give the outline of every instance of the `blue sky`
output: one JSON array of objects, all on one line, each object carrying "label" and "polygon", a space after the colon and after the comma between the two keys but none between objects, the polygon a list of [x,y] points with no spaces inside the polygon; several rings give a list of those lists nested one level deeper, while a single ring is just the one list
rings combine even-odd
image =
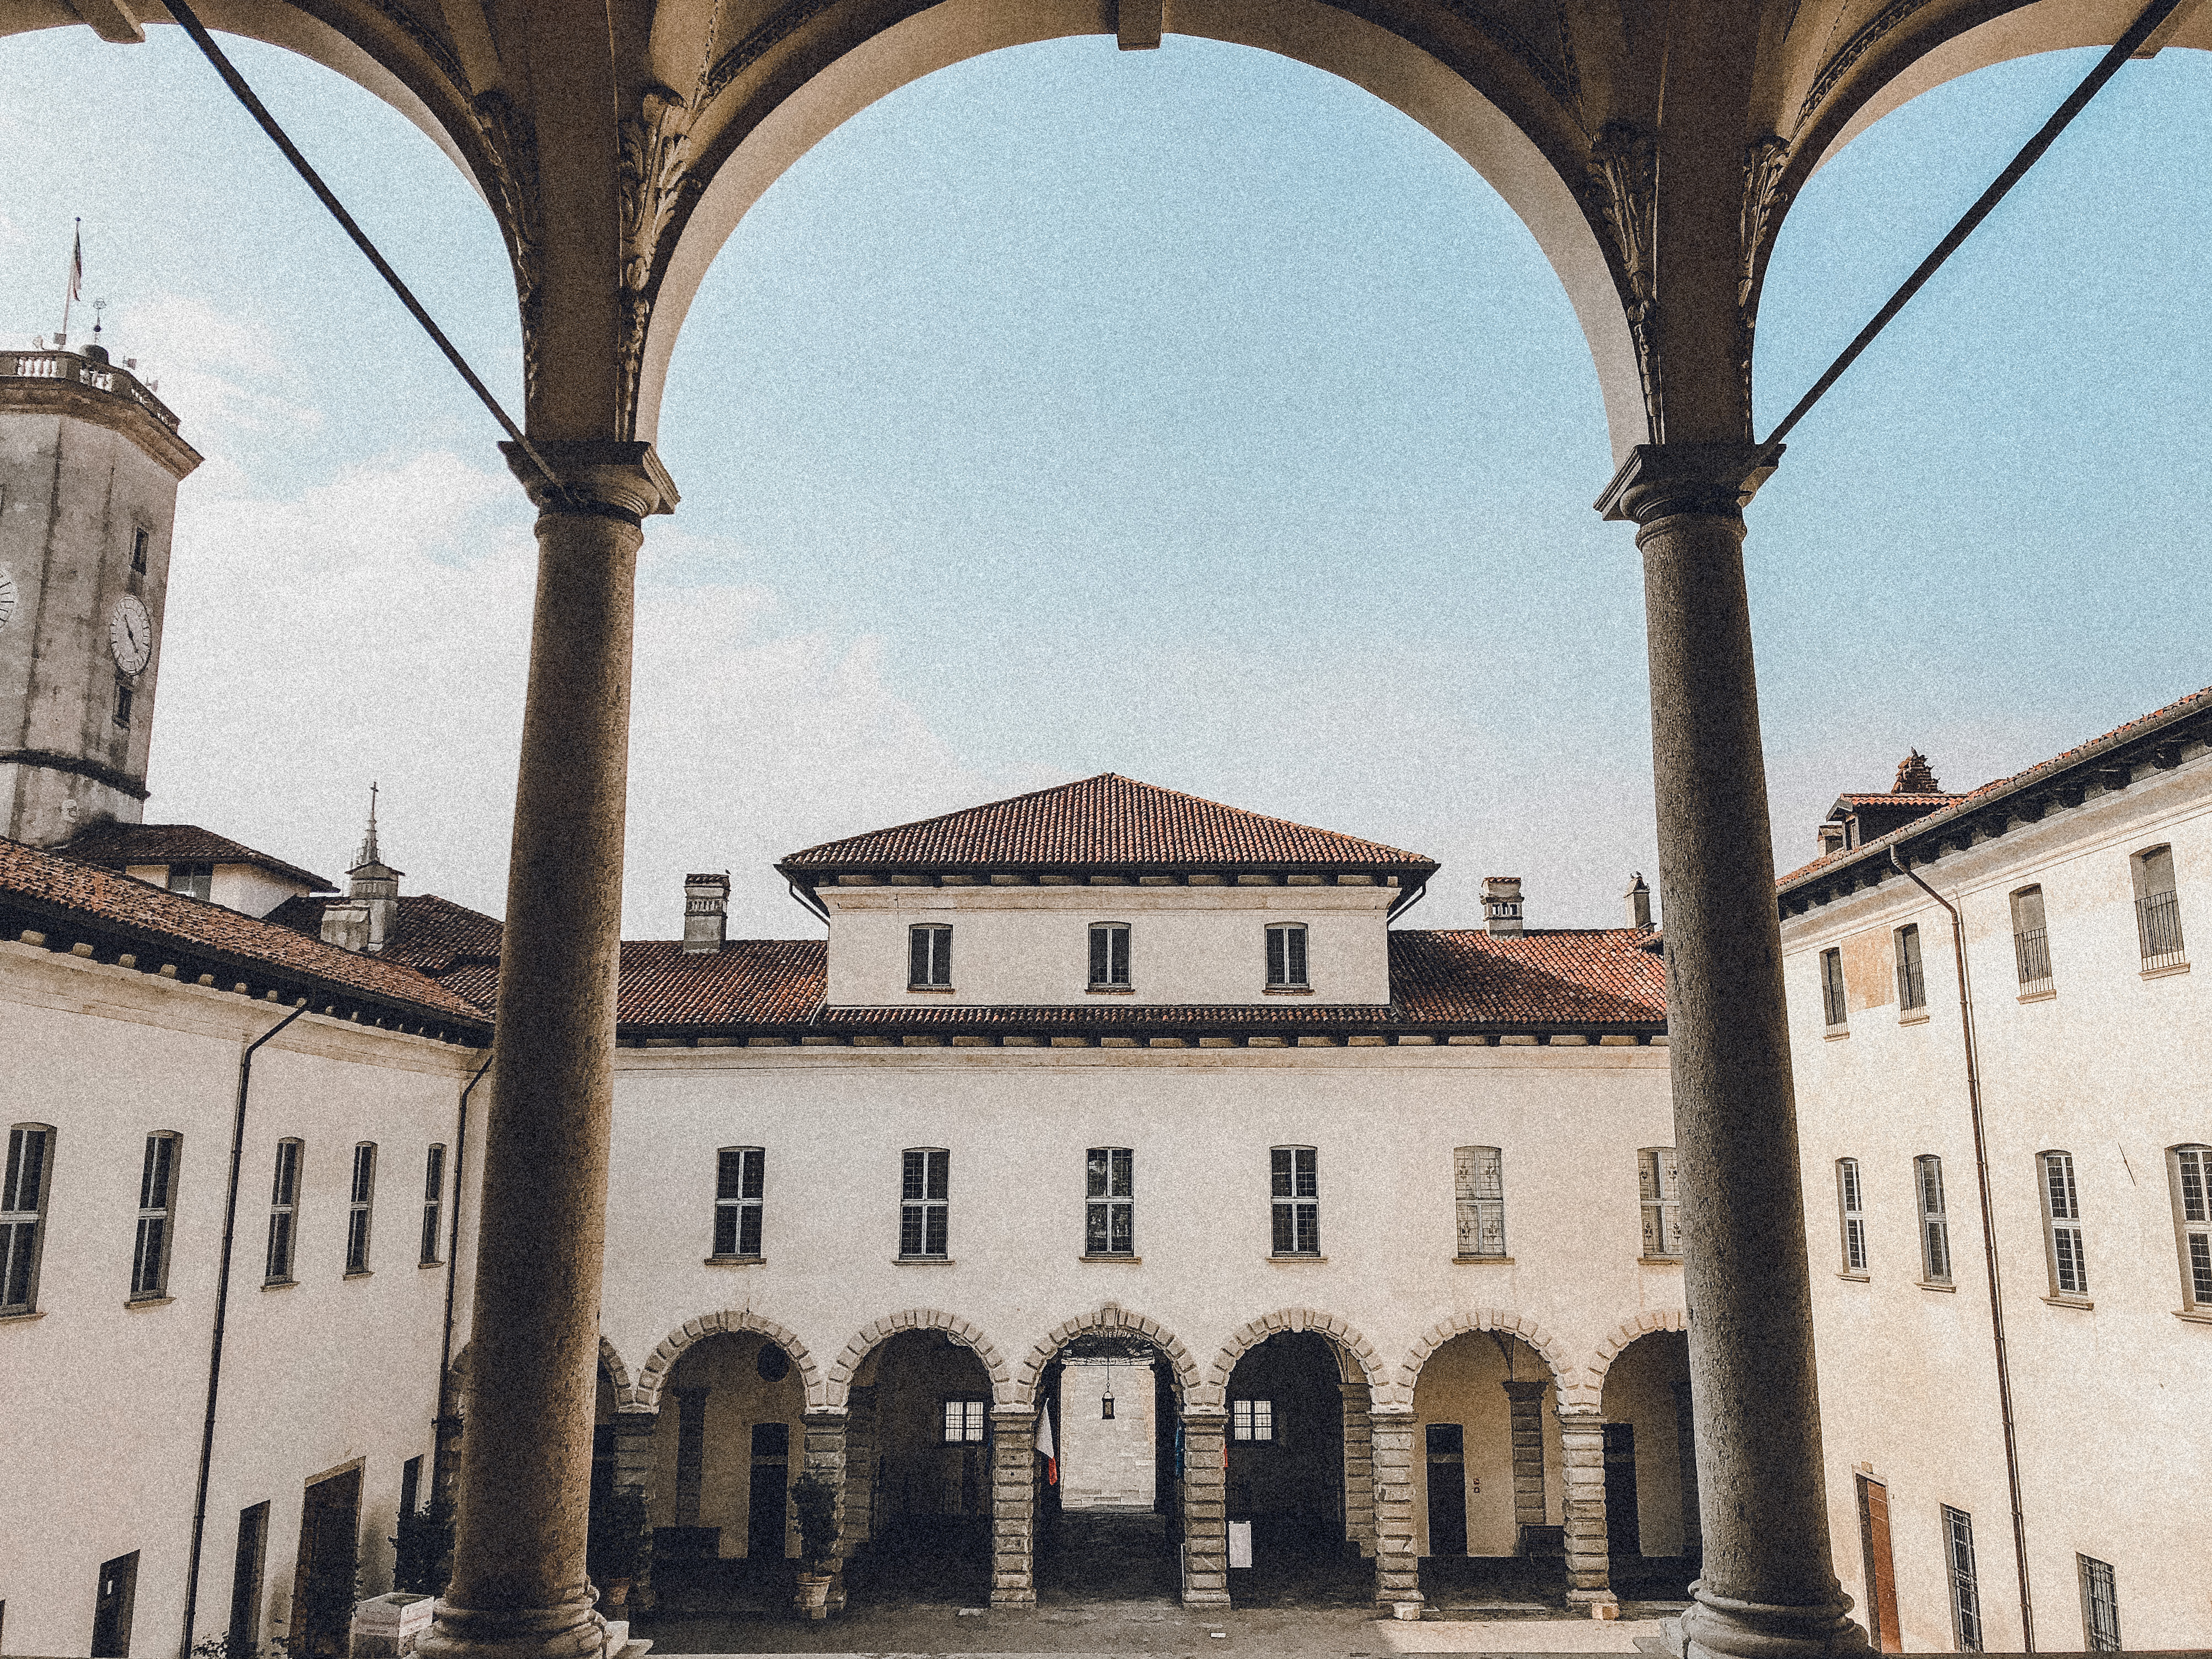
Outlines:
[{"label": "blue sky", "polygon": [[[1654,871],[1639,576],[1631,533],[1589,511],[1611,469],[1594,374],[1562,292],[1522,225],[1472,171],[1415,124],[1344,82],[1262,53],[1174,37],[1152,54],[1087,38],[1001,52],[939,72],[866,110],[805,156],[746,217],[708,278],[678,346],[659,436],[684,506],[652,526],[644,565],[626,907],[633,936],[675,933],[685,870],[730,868],[740,933],[810,932],[766,864],[810,842],[1106,769],[1419,849],[1446,865],[1420,924],[1473,923],[1482,873],[1521,873],[1533,926],[1612,922],[1630,870]],[[202,823],[332,874],[348,860],[372,776],[407,887],[500,908],[530,584],[528,509],[497,465],[490,423],[174,30],[106,47],[80,28],[0,41],[11,188],[0,201],[0,339],[52,331],[72,216],[85,219],[88,289],[210,459],[182,489],[149,816]],[[1959,788],[2008,773],[2212,679],[2195,485],[2212,356],[2200,269],[2212,235],[2212,155],[2172,139],[2202,125],[2212,66],[2179,51],[2130,67],[1810,418],[1751,514],[1750,558],[1779,861],[1794,866],[1837,791],[1881,787],[1913,744]],[[1761,425],[1771,425],[2084,71],[2075,52],[1999,67],[1915,100],[1857,140],[1800,198],[1771,269],[1759,337]],[[487,210],[428,141],[371,96],[281,51],[237,43],[244,70],[496,391],[514,400],[518,341],[504,258]]]}]

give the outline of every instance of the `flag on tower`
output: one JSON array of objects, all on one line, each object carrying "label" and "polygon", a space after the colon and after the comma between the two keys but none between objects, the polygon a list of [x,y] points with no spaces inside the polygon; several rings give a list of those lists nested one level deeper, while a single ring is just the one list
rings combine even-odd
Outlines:
[{"label": "flag on tower", "polygon": [[83,269],[81,225],[80,221],[76,232],[68,287],[68,299],[72,301],[81,299]]}]

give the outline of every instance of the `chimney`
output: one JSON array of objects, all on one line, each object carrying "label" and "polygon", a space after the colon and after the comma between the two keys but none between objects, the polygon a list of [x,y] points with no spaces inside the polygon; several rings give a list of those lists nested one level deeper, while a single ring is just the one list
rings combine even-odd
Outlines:
[{"label": "chimney", "polygon": [[1483,903],[1487,932],[1493,937],[1518,937],[1523,933],[1521,880],[1518,877],[1486,877],[1483,884]]},{"label": "chimney", "polygon": [[686,876],[684,933],[682,947],[684,953],[714,953],[722,951],[726,937],[726,909],[731,882],[727,872],[690,874]]},{"label": "chimney", "polygon": [[323,941],[355,951],[380,953],[396,930],[398,915],[398,878],[404,873],[382,862],[379,850],[376,815],[377,786],[373,783],[368,828],[355,864],[349,870],[347,898],[325,904],[321,930]]},{"label": "chimney", "polygon": [[1652,926],[1651,892],[1640,872],[1632,873],[1631,884],[1625,895],[1627,927],[1641,931],[1649,931]]},{"label": "chimney", "polygon": [[1929,794],[1942,793],[1928,759],[1916,748],[1899,763],[1892,793]]}]

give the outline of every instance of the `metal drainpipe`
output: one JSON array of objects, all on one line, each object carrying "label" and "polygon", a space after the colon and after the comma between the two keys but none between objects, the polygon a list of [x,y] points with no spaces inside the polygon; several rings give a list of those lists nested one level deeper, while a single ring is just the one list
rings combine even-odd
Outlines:
[{"label": "metal drainpipe", "polygon": [[191,1529],[179,1651],[180,1659],[188,1659],[193,1644],[197,1601],[226,1323],[227,1306],[252,1063],[256,1051],[307,1011],[307,1000],[303,996],[287,1016],[244,1049],[240,1064],[223,1226],[220,1252],[205,1408]]},{"label": "metal drainpipe", "polygon": [[1947,911],[1951,922],[1960,1004],[1968,1092],[1990,1297],[1998,1391],[2009,1492],[2025,1651],[2036,1653],[2023,1504],[1990,1176],[1984,1124],[1978,1052],[1962,919],[1958,909],[1908,866],[1896,845],[1888,849],[1891,866],[1918,886]]},{"label": "metal drainpipe", "polygon": [[445,1291],[440,1367],[434,1412],[434,1432],[430,1500],[436,1504],[447,1459],[446,1393],[451,1361],[465,1156],[469,1097],[488,1071],[493,1057],[489,1049],[484,1061],[459,1094],[453,1164],[453,1200],[449,1228],[447,1273]]}]

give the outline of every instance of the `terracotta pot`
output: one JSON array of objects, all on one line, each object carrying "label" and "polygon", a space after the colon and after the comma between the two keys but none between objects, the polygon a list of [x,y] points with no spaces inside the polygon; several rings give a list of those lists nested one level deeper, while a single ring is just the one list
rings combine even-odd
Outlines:
[{"label": "terracotta pot", "polygon": [[607,1606],[616,1607],[626,1606],[632,1587],[633,1581],[626,1577],[611,1577],[605,1586],[603,1599]]},{"label": "terracotta pot", "polygon": [[798,1575],[795,1606],[811,1620],[823,1620],[828,1617],[827,1598],[833,1582],[830,1576],[802,1572]]}]

